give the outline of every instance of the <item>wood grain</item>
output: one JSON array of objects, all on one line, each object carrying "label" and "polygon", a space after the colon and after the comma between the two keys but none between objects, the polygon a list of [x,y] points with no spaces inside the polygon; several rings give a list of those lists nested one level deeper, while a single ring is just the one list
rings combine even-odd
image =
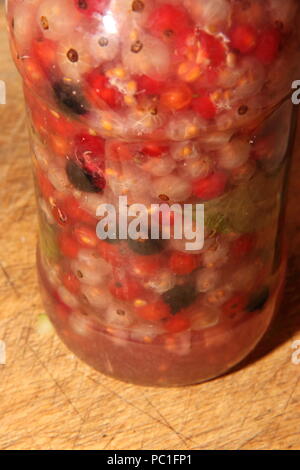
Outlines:
[{"label": "wood grain", "polygon": [[0,23],[0,79],[7,83],[7,104],[0,107],[0,196],[1,200],[0,229],[0,340],[5,340],[7,347],[7,364],[0,366],[0,449],[7,449],[219,449],[300,449],[300,367],[291,363],[291,344],[294,339],[300,339],[300,317],[299,312],[300,288],[300,222],[299,199],[300,162],[300,131],[298,133],[289,199],[288,222],[290,258],[288,280],[279,318],[265,340],[244,364],[226,376],[202,385],[168,390],[132,386],[104,377],[77,360],[64,346],[54,334],[40,335],[37,329],[37,317],[43,310],[38,291],[35,272],[35,209],[20,80],[9,57],[2,8]]}]

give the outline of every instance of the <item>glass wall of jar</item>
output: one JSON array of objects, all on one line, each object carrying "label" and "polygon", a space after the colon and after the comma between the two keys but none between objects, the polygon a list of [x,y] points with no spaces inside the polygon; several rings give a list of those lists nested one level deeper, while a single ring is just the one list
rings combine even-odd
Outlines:
[{"label": "glass wall of jar", "polygon": [[[38,268],[42,293],[47,311],[61,338],[79,357],[106,374],[134,383],[166,386],[196,383],[219,375],[243,359],[255,346],[267,329],[275,312],[283,282],[286,258],[283,247],[285,194],[295,125],[295,112],[289,96],[293,80],[298,78],[300,59],[298,1],[250,0],[245,1],[217,0],[9,0],[8,20],[13,58],[23,78],[29,121],[39,218]],[[120,196],[127,196],[128,205],[137,203],[147,207],[150,217],[153,204],[205,204],[205,246],[196,252],[186,249],[186,239],[176,239],[172,226],[170,239],[120,239],[118,229],[115,240],[101,240],[96,234],[98,205],[109,204],[118,208]]]}]

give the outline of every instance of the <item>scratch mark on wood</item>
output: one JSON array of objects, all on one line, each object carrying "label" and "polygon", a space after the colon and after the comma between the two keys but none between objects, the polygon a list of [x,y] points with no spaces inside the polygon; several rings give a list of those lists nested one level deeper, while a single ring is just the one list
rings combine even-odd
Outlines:
[{"label": "scratch mark on wood", "polygon": [[166,418],[160,411],[150,400],[145,394],[143,394],[144,398],[147,402],[156,412],[160,417],[168,428],[181,440],[184,445],[188,448],[188,441],[193,442],[193,441],[191,438],[183,436],[181,432],[177,431],[169,422]]},{"label": "scratch mark on wood", "polygon": [[84,418],[81,415],[79,411],[65,392],[62,387],[51,373],[46,365],[40,358],[36,353],[35,349],[29,344],[28,345],[29,349],[31,350],[35,357],[35,358],[39,364],[43,367],[53,382],[55,386],[60,392],[72,408],[74,411],[79,417],[82,422]]},{"label": "scratch mark on wood", "polygon": [[13,291],[16,297],[20,295],[17,288],[16,287],[14,283],[10,277],[9,273],[6,270],[0,260],[0,268],[2,271],[5,277],[6,278],[9,285]]},{"label": "scratch mark on wood", "polygon": [[159,412],[158,413],[161,417],[163,419],[159,419],[154,416],[150,413],[131,402],[124,397],[123,397],[117,392],[106,385],[100,382],[96,381],[93,377],[89,376],[88,377],[89,379],[101,386],[111,393],[116,396],[122,401],[128,405],[132,407],[138,411],[146,415],[156,422],[166,427],[170,430],[176,434],[176,436],[180,438],[182,442],[186,445],[186,437],[177,432],[163,416],[161,416]]}]

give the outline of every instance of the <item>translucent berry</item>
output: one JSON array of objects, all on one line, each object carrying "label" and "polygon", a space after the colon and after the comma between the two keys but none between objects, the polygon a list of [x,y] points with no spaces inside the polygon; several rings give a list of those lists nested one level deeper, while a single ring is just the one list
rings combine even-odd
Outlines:
[{"label": "translucent berry", "polygon": [[68,35],[67,37],[60,41],[57,50],[57,64],[60,70],[64,77],[75,82],[80,80],[82,76],[88,72],[91,68],[91,58],[88,52],[86,44],[81,35],[77,33],[73,33],[72,35]]},{"label": "translucent berry", "polygon": [[221,148],[219,154],[219,158],[218,163],[220,168],[226,169],[228,170],[232,170],[239,167],[243,165],[247,162],[250,157],[251,147],[249,143],[244,140],[237,138],[235,138],[226,145]]},{"label": "translucent berry", "polygon": [[163,176],[169,175],[175,169],[176,165],[175,161],[173,159],[164,157],[165,158],[158,158],[160,159],[154,158],[149,159],[146,163],[142,165],[143,170],[147,171],[148,172],[154,176],[162,177]]},{"label": "translucent berry", "polygon": [[120,38],[115,34],[109,32],[104,27],[96,31],[98,33],[87,34],[84,38],[83,42],[87,49],[87,51],[91,57],[91,61],[90,64],[91,68],[96,67],[107,61],[111,61],[118,55]]},{"label": "translucent berry", "polygon": [[125,40],[122,50],[122,59],[124,64],[126,64],[126,68],[135,76],[142,75],[152,78],[155,80],[160,81],[167,75],[170,69],[170,51],[167,45],[159,39],[151,35],[140,33],[138,41],[139,48],[132,48]]},{"label": "translucent berry", "polygon": [[[130,308],[126,304],[126,306],[121,302],[116,301],[112,301],[109,305],[106,312],[105,317],[105,324],[109,326],[114,326],[120,328],[128,328],[132,324],[133,320],[133,315]],[[123,330],[120,337],[120,329],[118,333],[119,338],[115,337],[114,340],[118,341],[122,340],[123,336]]]},{"label": "translucent berry", "polygon": [[[150,289],[151,289],[159,294],[162,294],[167,291],[174,287],[176,280],[176,276],[168,270],[164,270],[160,269],[159,271],[155,273],[155,276],[151,276],[147,282],[146,281],[145,286]],[[161,264],[160,267],[161,269]]]},{"label": "translucent berry", "polygon": [[[105,285],[105,287],[95,286],[90,286],[85,284],[81,286],[81,292],[87,301],[93,308],[98,309],[102,309],[107,308],[110,303],[112,299],[112,298],[109,292],[108,293]],[[77,293],[78,295],[78,290]]]},{"label": "translucent berry", "polygon": [[196,283],[198,292],[204,293],[216,288],[217,285],[220,280],[220,275],[218,271],[213,269],[206,268],[202,268],[197,274]]},{"label": "translucent berry", "polygon": [[161,199],[161,195],[165,196],[171,201],[175,202],[179,202],[183,201],[187,199],[191,196],[192,189],[189,181],[179,176],[172,174],[160,177],[159,177],[154,180],[153,183],[152,193],[156,198]]},{"label": "translucent berry", "polygon": [[61,0],[43,0],[40,4],[37,13],[37,21],[43,36],[53,40],[59,40],[71,34],[75,31],[80,19],[80,15],[76,12],[75,8],[71,1],[66,2]]},{"label": "translucent berry", "polygon": [[103,14],[109,2],[109,0],[74,0],[75,6],[78,11],[83,14],[90,16],[96,13]]},{"label": "translucent berry", "polygon": [[90,285],[91,286],[97,286],[103,284],[106,280],[107,275],[111,273],[111,268],[109,264],[104,260],[99,257],[94,251],[81,248],[77,242],[72,238],[78,247],[76,259],[72,260],[71,265],[72,271],[81,283]]}]

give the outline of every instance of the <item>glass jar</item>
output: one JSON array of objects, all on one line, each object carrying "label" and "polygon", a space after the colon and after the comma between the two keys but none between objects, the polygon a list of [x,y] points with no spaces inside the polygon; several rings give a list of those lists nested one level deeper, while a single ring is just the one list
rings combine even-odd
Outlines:
[{"label": "glass jar", "polygon": [[[87,0],[9,0],[8,19],[13,57],[22,76],[29,120],[39,219],[38,271],[45,308],[59,335],[68,347],[89,364],[105,374],[137,384],[167,386],[197,383],[222,374],[243,359],[255,346],[266,331],[275,312],[284,278],[286,259],[283,240],[285,195],[296,119],[290,95],[292,81],[297,78],[300,61],[298,1],[292,0]],[[149,227],[135,237],[122,233],[117,223],[107,240],[98,229],[105,218],[103,208],[114,208],[119,221],[134,204],[140,205],[159,234],[156,239]],[[176,236],[179,221],[172,209],[174,203],[179,211],[188,204],[191,209],[190,230],[197,224],[196,208],[204,204],[204,245],[187,249],[188,235]],[[150,218],[162,205],[170,209],[168,218]],[[135,220],[131,211],[128,223]],[[170,236],[163,236],[166,226]]]}]

